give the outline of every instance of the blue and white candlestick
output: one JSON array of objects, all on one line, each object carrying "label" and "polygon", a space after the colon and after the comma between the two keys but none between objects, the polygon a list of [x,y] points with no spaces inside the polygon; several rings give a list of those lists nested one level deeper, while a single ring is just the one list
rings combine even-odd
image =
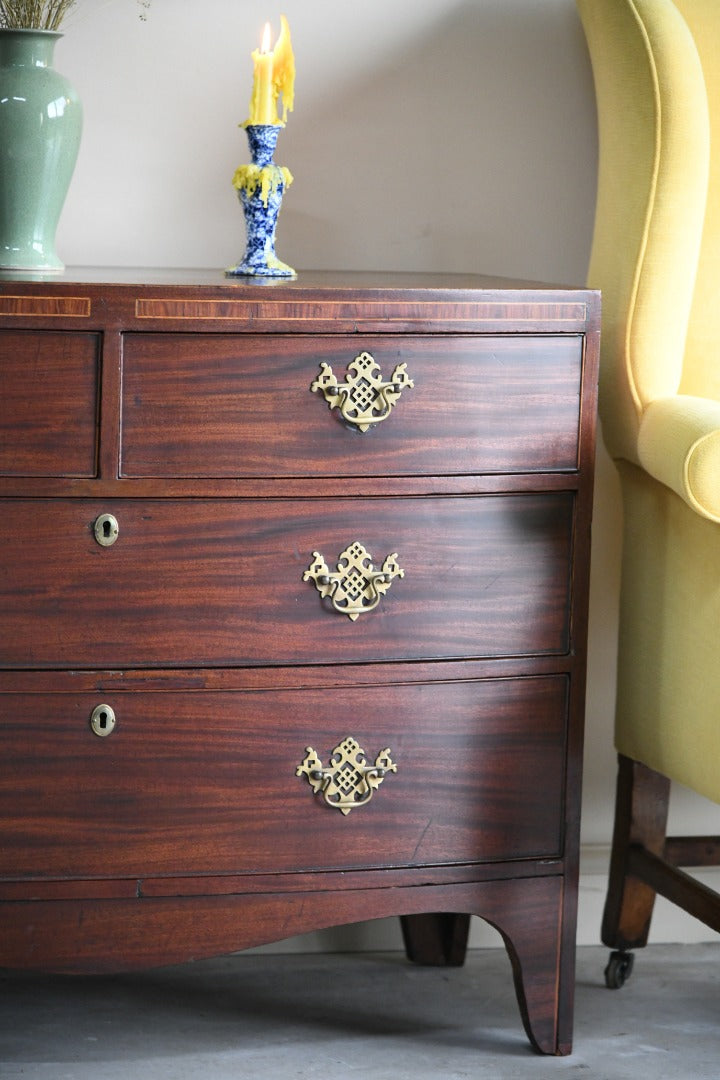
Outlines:
[{"label": "blue and white candlestick", "polygon": [[277,258],[275,251],[275,230],[284,192],[293,179],[289,169],[274,164],[273,157],[281,125],[246,125],[252,164],[240,166],[232,179],[243,208],[246,223],[247,243],[244,257],[238,265],[227,269],[225,274],[234,276],[294,277],[295,271]]}]

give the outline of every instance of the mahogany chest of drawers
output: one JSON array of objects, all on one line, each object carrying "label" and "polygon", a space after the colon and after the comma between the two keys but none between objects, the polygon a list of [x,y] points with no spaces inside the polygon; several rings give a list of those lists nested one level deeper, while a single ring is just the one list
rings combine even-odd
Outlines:
[{"label": "mahogany chest of drawers", "polygon": [[66,972],[98,972],[169,963],[227,952],[321,927],[391,915],[401,916],[408,954],[419,962],[461,963],[470,913],[499,927],[511,955],[523,1020],[531,1040],[542,1052],[567,1053],[571,1046],[581,762],[599,313],[597,293],[465,277],[310,273],[292,281],[250,284],[204,272],[73,273],[48,281],[2,281],[0,291],[0,966]]}]

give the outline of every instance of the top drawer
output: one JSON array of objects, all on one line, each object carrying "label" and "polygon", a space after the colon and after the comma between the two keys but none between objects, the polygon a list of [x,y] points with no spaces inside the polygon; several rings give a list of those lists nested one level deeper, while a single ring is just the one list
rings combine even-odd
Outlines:
[{"label": "top drawer", "polygon": [[0,475],[34,477],[68,476],[89,477],[96,475],[96,439],[98,404],[98,337],[88,333],[1,331],[0,336]]},{"label": "top drawer", "polygon": [[[124,337],[121,476],[128,477],[245,477],[436,475],[563,471],[577,468],[583,341],[582,336],[465,336],[333,335],[321,336],[173,334],[129,334]],[[340,385],[336,393],[368,428],[364,432],[328,404],[321,389],[310,389],[321,374]],[[413,386],[405,385],[400,394],[378,392],[378,384],[392,384],[399,366]],[[364,353],[360,368],[349,367]]]}]

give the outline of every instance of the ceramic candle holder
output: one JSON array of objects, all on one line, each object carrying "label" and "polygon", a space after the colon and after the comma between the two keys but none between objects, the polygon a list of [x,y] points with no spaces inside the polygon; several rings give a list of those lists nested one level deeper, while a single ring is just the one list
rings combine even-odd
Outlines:
[{"label": "ceramic candle holder", "polygon": [[246,251],[241,262],[225,271],[228,276],[294,277],[295,271],[277,258],[275,251],[275,230],[284,192],[293,180],[288,168],[277,166],[272,160],[281,125],[246,125],[252,164],[239,166],[232,181],[244,211],[247,236]]}]

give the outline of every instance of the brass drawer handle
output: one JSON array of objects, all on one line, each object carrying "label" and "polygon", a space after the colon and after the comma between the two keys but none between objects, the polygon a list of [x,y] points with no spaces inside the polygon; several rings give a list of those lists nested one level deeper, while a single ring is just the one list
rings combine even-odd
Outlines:
[{"label": "brass drawer handle", "polygon": [[95,521],[93,527],[93,531],[95,539],[100,546],[107,547],[112,546],[117,540],[119,533],[119,525],[117,519],[111,513],[105,513],[98,516]]},{"label": "brass drawer handle", "polygon": [[380,366],[369,352],[362,352],[348,365],[345,383],[338,383],[331,366],[324,362],[320,363],[320,374],[310,386],[312,392],[322,392],[330,408],[338,408],[344,420],[357,426],[364,433],[370,426],[387,418],[404,389],[414,388],[414,383],[407,375],[405,362],[396,366],[389,382],[383,382]]},{"label": "brass drawer handle", "polygon": [[364,751],[352,736],[347,736],[334,750],[331,756],[329,768],[324,768],[313,747],[306,747],[306,756],[296,771],[297,776],[306,776],[315,794],[321,793],[327,805],[340,810],[343,815],[349,814],[351,810],[367,804],[388,773],[397,771],[397,766],[392,760],[389,747],[383,750],[377,756],[373,765],[368,763]]},{"label": "brass drawer handle", "polygon": [[112,734],[115,729],[117,721],[115,713],[111,706],[104,704],[99,704],[93,711],[90,718],[90,725],[92,730],[97,737],[105,738]]},{"label": "brass drawer handle", "polygon": [[380,571],[375,571],[370,554],[359,541],[355,541],[343,551],[337,564],[337,571],[331,573],[322,555],[317,551],[313,551],[313,561],[303,575],[303,581],[313,580],[322,598],[330,597],[335,610],[355,621],[359,615],[373,610],[379,602],[380,598],[389,588],[395,577],[404,577],[404,570],[399,567],[396,552],[387,556]]}]

